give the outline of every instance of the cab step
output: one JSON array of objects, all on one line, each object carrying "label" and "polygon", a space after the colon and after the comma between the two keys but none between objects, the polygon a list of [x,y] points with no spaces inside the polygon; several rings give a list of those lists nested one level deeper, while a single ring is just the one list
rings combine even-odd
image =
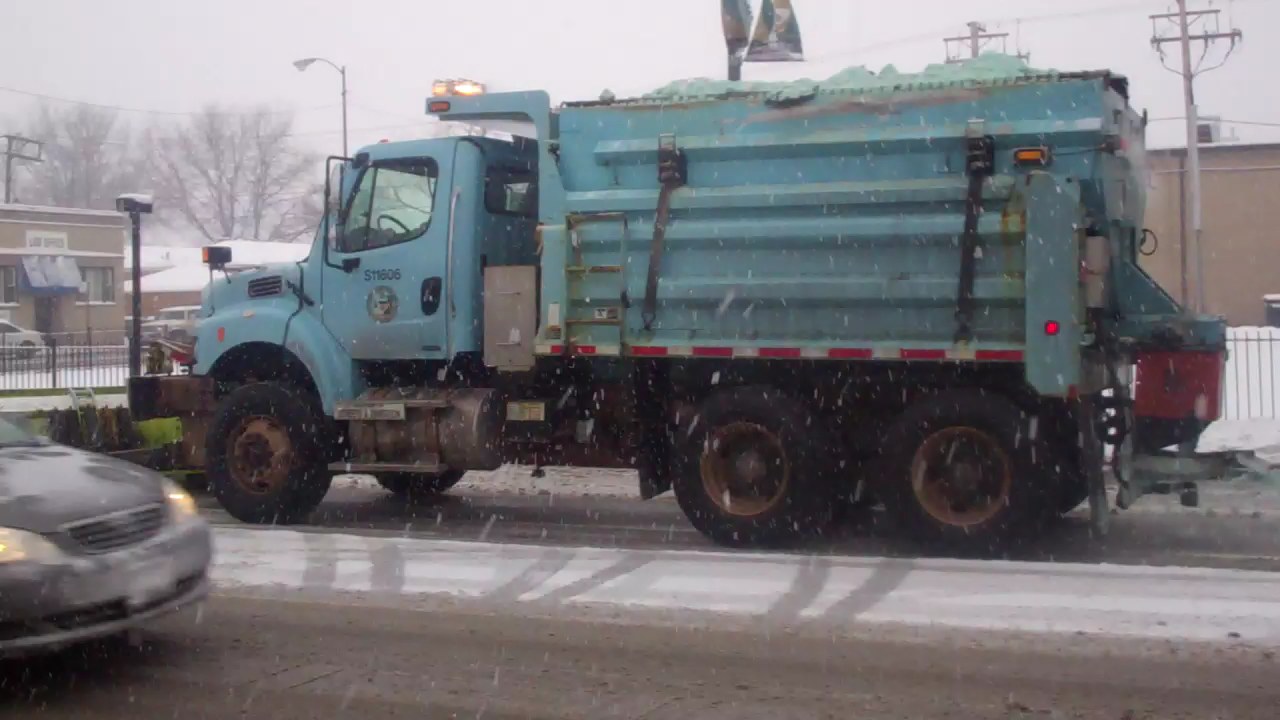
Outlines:
[{"label": "cab step", "polygon": [[423,399],[414,398],[394,400],[363,400],[340,402],[335,405],[334,418],[340,421],[385,421],[404,420],[408,409],[420,408],[435,409],[443,409],[449,407],[449,401],[442,399]]},{"label": "cab step", "polygon": [[373,463],[335,462],[328,465],[331,471],[350,474],[371,474],[375,475],[383,473],[403,473],[429,475],[437,475],[445,473],[449,470],[448,466],[438,462],[432,464],[422,463],[403,464],[399,463]]}]

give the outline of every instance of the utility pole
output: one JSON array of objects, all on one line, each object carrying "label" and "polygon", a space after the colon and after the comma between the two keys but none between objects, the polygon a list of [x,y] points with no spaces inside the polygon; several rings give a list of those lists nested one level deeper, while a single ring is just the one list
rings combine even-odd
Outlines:
[{"label": "utility pole", "polygon": [[[979,57],[982,51],[991,41],[1000,40],[1002,44],[1002,48],[1006,48],[1009,33],[989,33],[986,25],[980,22],[968,22],[969,34],[962,36],[943,38],[947,49],[947,63],[952,64],[958,63],[968,59],[975,59]],[[1025,60],[1028,56],[1021,53],[1017,56]],[[965,58],[965,51],[966,45],[968,54]]]},{"label": "utility pole", "polygon": [[[1218,25],[1221,11],[1216,9],[1189,12],[1187,0],[1177,0],[1178,12],[1152,15],[1153,27],[1152,44],[1161,55],[1163,61],[1165,45],[1176,43],[1180,46],[1181,61],[1179,70],[1166,67],[1182,77],[1183,82],[1187,143],[1186,183],[1187,195],[1182,199],[1186,230],[1182,238],[1182,286],[1187,288],[1186,246],[1192,241],[1195,251],[1196,311],[1202,313],[1207,310],[1202,243],[1203,233],[1202,221],[1201,166],[1199,150],[1199,113],[1194,90],[1194,81],[1197,76],[1222,66],[1226,59],[1214,66],[1193,65],[1192,52],[1193,43],[1203,43],[1202,63],[1210,47],[1217,41],[1224,40],[1230,42],[1227,58],[1243,38],[1241,30],[1220,31]],[[1174,26],[1177,35],[1161,34],[1161,24]],[[1190,298],[1183,297],[1184,306],[1190,305]]]},{"label": "utility pole", "polygon": [[43,145],[40,141],[16,135],[2,135],[0,139],[4,140],[5,171],[4,188],[4,204],[13,203],[13,163],[14,159],[35,162],[42,162],[42,149]]}]

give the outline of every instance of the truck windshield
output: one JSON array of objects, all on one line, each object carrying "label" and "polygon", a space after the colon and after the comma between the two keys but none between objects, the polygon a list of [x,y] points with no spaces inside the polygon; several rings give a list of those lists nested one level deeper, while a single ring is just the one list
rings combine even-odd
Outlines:
[{"label": "truck windshield", "polygon": [[437,174],[436,165],[427,158],[410,162],[400,162],[393,165],[375,165],[365,171],[353,196],[343,226],[343,232],[339,242],[340,252],[356,252],[406,242],[420,237],[429,226],[432,213]]}]

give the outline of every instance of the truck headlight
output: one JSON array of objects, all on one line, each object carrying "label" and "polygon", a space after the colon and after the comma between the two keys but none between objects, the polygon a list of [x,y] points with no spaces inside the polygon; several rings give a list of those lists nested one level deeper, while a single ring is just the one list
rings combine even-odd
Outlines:
[{"label": "truck headlight", "polygon": [[27,531],[9,528],[0,528],[0,565],[21,562],[29,562],[42,563],[56,561],[62,556],[62,552],[48,540],[39,534]]},{"label": "truck headlight", "polygon": [[198,510],[194,498],[186,491],[173,482],[166,479],[164,483],[164,492],[171,519],[175,522],[182,522],[198,516]]}]

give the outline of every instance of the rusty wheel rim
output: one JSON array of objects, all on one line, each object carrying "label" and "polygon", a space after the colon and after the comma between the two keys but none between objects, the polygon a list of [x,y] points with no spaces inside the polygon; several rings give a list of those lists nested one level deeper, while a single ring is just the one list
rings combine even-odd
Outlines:
[{"label": "rusty wheel rim", "polygon": [[761,515],[777,505],[784,496],[790,481],[790,466],[780,438],[766,428],[753,423],[739,422],[717,428],[707,439],[700,463],[700,471],[705,491],[715,504],[726,513],[741,517],[749,517]]},{"label": "rusty wheel rim", "polygon": [[274,418],[266,416],[252,416],[242,421],[228,439],[228,462],[230,475],[234,482],[249,493],[260,495],[270,494],[284,487],[287,483],[294,457],[292,442],[284,426]]},{"label": "rusty wheel rim", "polygon": [[998,441],[986,432],[968,427],[950,427],[930,435],[915,452],[911,467],[911,480],[914,493],[922,508],[934,519],[949,526],[966,528],[980,525],[992,519],[1007,505],[1012,484],[1012,462]]}]

